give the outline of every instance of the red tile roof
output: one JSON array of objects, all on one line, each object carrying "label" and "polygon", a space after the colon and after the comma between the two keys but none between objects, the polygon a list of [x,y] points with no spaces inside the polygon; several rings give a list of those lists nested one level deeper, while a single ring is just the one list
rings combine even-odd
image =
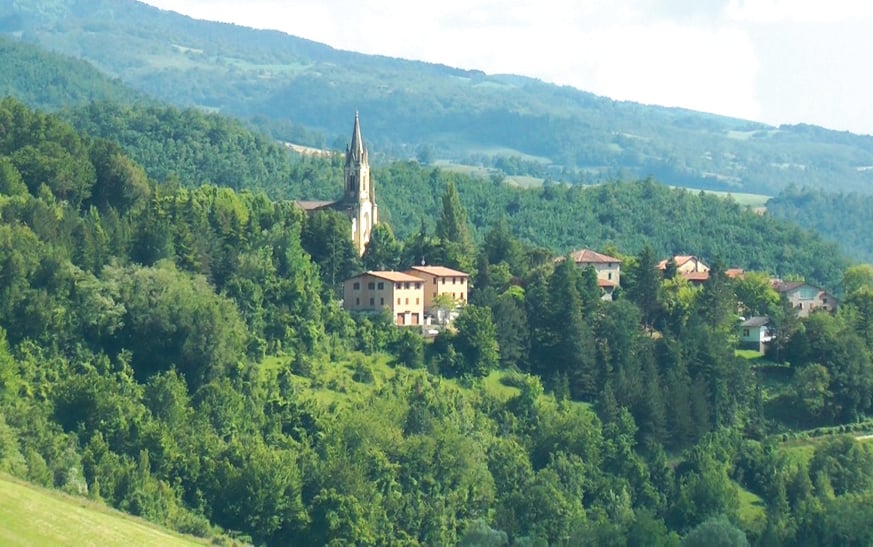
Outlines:
[{"label": "red tile roof", "polygon": [[439,277],[458,277],[456,276],[468,277],[469,274],[456,270],[441,266],[414,266],[407,271],[408,273],[419,272]]},{"label": "red tile roof", "polygon": [[587,249],[583,249],[571,252],[570,255],[574,262],[587,264],[594,263],[621,263],[620,259],[606,255]]},{"label": "red tile roof", "polygon": [[744,274],[744,270],[741,268],[729,268],[725,270],[725,275],[729,278],[733,279],[738,278],[742,278]]},{"label": "red tile roof", "polygon": [[710,271],[693,271],[691,272],[681,272],[680,275],[685,279],[692,282],[700,282],[707,281],[710,276]]},{"label": "red tile roof", "polygon": [[416,277],[405,273],[393,271],[369,271],[367,272],[351,278],[352,279],[367,276],[375,277],[394,282],[421,282],[421,278]]},{"label": "red tile roof", "polygon": [[[696,259],[696,256],[686,255],[677,255],[672,258],[676,263],[676,266],[679,267],[692,260]],[[658,263],[657,268],[661,270],[664,270],[671,259],[671,258],[662,260]]]}]

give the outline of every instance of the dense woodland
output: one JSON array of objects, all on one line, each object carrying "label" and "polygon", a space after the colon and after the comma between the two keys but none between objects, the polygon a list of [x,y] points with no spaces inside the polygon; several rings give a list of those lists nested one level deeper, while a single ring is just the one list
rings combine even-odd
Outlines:
[{"label": "dense woodland", "polygon": [[791,187],[767,201],[767,212],[771,215],[789,220],[799,225],[808,227],[839,243],[844,252],[859,261],[873,262],[873,246],[870,241],[873,230],[873,217],[870,213],[873,209],[873,197],[858,193],[839,193],[803,188]]},{"label": "dense woodland", "polygon": [[[188,533],[248,539],[257,544],[676,545],[748,544],[865,545],[873,541],[873,449],[845,434],[803,442],[805,429],[839,433],[865,427],[873,402],[873,268],[846,263],[832,247],[790,225],[744,211],[729,200],[669,189],[652,181],[581,188],[553,186],[533,191],[515,190],[406,163],[387,165],[374,173],[381,208],[389,212],[362,259],[351,249],[346,218],[328,213],[308,217],[278,193],[330,192],[334,160],[284,159],[243,139],[240,150],[201,149],[204,164],[218,166],[232,157],[281,167],[284,178],[239,181],[188,179],[185,126],[204,132],[203,142],[223,142],[221,122],[166,110],[163,130],[179,129],[177,154],[160,152],[146,129],[136,138],[128,115],[108,109],[100,127],[115,116],[119,135],[79,133],[58,116],[41,114],[7,98],[0,109],[0,471],[104,502]],[[352,316],[340,309],[334,291],[340,278],[366,268],[402,268],[422,259],[471,270],[474,288],[454,327],[429,341],[381,316]],[[845,294],[839,312],[799,321],[765,282],[770,271],[813,276]],[[616,302],[602,302],[593,273],[553,258],[570,247],[561,235],[623,257],[622,290]],[[700,289],[653,268],[663,251],[699,243],[713,260],[712,280]],[[735,356],[737,314],[769,313],[777,324],[778,340],[766,361]],[[722,275],[726,264],[761,270],[735,282]],[[409,191],[417,203],[395,209]],[[754,231],[758,250],[742,243]]]}]

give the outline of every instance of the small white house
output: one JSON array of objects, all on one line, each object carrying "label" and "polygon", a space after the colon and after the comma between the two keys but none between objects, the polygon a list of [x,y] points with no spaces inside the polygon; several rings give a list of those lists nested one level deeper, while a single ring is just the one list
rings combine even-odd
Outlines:
[{"label": "small white house", "polygon": [[740,323],[740,345],[741,349],[752,349],[757,351],[764,352],[768,343],[773,339],[772,328],[769,318],[765,316],[756,316],[745,320]]}]

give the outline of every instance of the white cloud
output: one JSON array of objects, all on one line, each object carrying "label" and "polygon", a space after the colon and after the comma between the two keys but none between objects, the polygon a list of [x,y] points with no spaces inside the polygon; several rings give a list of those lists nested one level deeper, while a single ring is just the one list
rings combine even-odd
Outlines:
[{"label": "white cloud", "polygon": [[873,17],[873,4],[867,0],[830,0],[826,2],[819,0],[730,0],[726,13],[731,20],[758,23],[792,22],[826,24],[858,19]]}]

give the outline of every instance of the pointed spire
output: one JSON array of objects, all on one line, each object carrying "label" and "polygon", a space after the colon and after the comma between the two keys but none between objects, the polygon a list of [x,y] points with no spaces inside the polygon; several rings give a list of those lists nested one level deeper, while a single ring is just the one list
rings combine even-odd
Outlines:
[{"label": "pointed spire", "polygon": [[363,139],[362,141],[361,135],[358,111],[356,109],[355,118],[352,139],[348,149],[349,156],[359,162],[363,158],[364,154]]}]

